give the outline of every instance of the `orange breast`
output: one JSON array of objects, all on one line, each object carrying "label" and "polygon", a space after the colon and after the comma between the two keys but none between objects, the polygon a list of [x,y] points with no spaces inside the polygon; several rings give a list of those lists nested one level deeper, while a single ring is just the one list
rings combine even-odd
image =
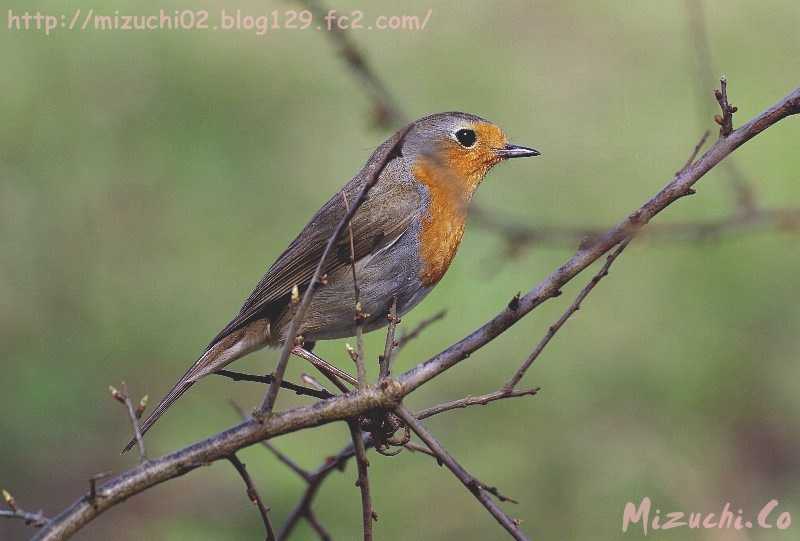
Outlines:
[{"label": "orange breast", "polygon": [[454,174],[427,160],[419,160],[413,168],[414,176],[427,187],[430,199],[427,211],[423,219],[420,234],[420,255],[422,266],[420,270],[420,279],[423,285],[428,287],[437,283],[445,273],[456,253],[463,236],[469,195]]}]

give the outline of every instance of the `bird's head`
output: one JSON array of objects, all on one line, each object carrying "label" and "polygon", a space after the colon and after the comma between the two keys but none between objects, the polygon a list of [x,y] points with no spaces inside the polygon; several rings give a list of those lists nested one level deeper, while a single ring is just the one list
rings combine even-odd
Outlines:
[{"label": "bird's head", "polygon": [[494,165],[511,158],[539,156],[540,152],[532,148],[511,144],[501,128],[492,122],[475,115],[459,112],[450,112],[431,115],[415,121],[406,134],[401,151],[403,155],[411,157],[415,174],[419,177],[424,176],[438,183],[445,183],[460,191],[469,199],[486,174]]}]

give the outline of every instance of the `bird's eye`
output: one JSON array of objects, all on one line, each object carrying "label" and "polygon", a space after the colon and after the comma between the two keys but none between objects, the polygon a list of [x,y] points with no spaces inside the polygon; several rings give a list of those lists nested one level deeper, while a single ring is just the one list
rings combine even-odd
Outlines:
[{"label": "bird's eye", "polygon": [[474,130],[468,129],[459,129],[455,134],[457,141],[463,146],[468,148],[474,146],[476,139],[476,134]]}]

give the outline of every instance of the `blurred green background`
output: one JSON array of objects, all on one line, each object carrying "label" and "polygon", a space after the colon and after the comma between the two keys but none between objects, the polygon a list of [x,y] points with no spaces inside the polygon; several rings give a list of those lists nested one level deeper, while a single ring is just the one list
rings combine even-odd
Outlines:
[{"label": "blurred green background", "polygon": [[[251,32],[25,32],[6,29],[7,9],[71,14],[74,8],[145,15],[165,9],[209,9],[212,23],[221,8],[256,14],[300,8],[291,2],[64,2],[5,2],[0,40],[0,344],[0,483],[27,509],[56,513],[84,492],[91,474],[135,466],[136,456],[118,454],[130,431],[123,409],[109,398],[107,386],[125,380],[133,393],[158,399],[236,310],[263,272],[322,202],[358,170],[387,132],[372,127],[369,99],[322,32],[282,30],[260,37]],[[539,396],[446,414],[429,421],[430,428],[471,472],[521,501],[504,505],[534,539],[640,539],[641,527],[621,533],[622,507],[647,495],[661,511],[719,512],[726,502],[752,516],[772,497],[800,521],[800,364],[798,235],[768,232],[698,243],[635,242],[530,371],[525,383],[544,388]],[[712,83],[698,79],[698,52],[689,31],[692,12],[684,2],[552,2],[341,2],[329,5],[342,13],[361,8],[367,21],[381,14],[433,14],[425,31],[361,31],[351,33],[406,112],[413,117],[449,109],[473,112],[499,122],[514,141],[541,149],[543,158],[504,165],[488,176],[476,203],[499,219],[534,225],[607,225],[622,218],[667,182],[711,123]],[[498,235],[472,224],[453,267],[438,288],[402,322],[409,327],[446,307],[450,315],[402,352],[396,367],[402,371],[434,354],[493,316],[515,292],[529,289],[571,254],[575,247],[534,247],[511,259]],[[726,73],[740,124],[798,85],[800,8],[795,0],[711,1],[704,3],[714,73]],[[78,539],[261,539],[262,526],[231,466],[219,463],[138,495],[93,522]],[[504,539],[502,530],[449,473],[418,453],[386,458],[371,454],[378,540]],[[408,399],[413,408],[495,389],[508,377],[588,278],[588,274],[489,346]],[[260,386],[211,378],[189,392],[146,438],[153,458],[226,428],[238,420],[226,401],[232,398],[249,409],[263,396]],[[737,151],[735,158],[765,206],[800,206],[800,119],[788,119]],[[324,484],[314,509],[336,539],[359,538],[360,504],[353,465]],[[299,479],[257,445],[241,453],[280,526],[304,488]],[[724,217],[734,203],[727,170],[719,167],[700,182],[697,196],[681,201],[656,219],[659,223]],[[339,424],[276,439],[274,444],[310,469],[341,448],[349,433]],[[675,530],[655,533],[660,539],[797,539],[799,524],[788,531]],[[265,350],[233,365],[244,371],[267,372],[278,354]],[[318,345],[318,352],[348,368],[342,340]],[[25,539],[32,529],[0,521],[0,540]],[[373,359],[383,347],[384,333],[372,333],[366,342]],[[283,393],[281,408],[309,401]],[[302,523],[294,539],[315,538]],[[292,361],[291,380],[306,367]]]}]

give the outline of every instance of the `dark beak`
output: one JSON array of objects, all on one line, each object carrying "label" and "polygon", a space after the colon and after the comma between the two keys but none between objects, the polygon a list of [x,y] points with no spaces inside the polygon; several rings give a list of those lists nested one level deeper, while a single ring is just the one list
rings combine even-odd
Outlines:
[{"label": "dark beak", "polygon": [[538,150],[531,148],[517,145],[507,144],[502,148],[494,150],[497,154],[497,155],[504,159],[539,156],[541,154]]}]

